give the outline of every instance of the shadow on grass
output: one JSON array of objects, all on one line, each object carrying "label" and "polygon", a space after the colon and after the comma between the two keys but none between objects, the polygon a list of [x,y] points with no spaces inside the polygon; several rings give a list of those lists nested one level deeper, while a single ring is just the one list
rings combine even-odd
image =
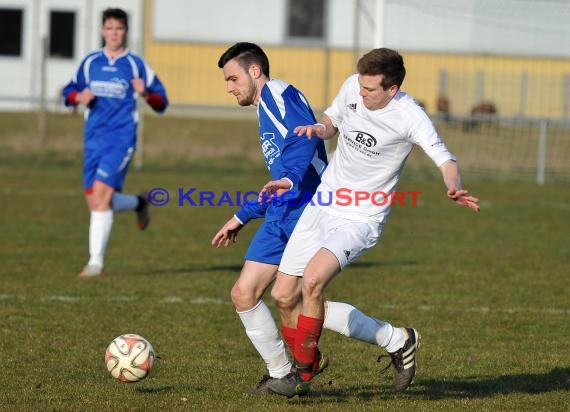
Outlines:
[{"label": "shadow on grass", "polygon": [[[147,275],[151,274],[155,275],[166,274],[188,274],[214,272],[241,272],[243,266],[240,264],[229,264],[227,265],[211,265],[188,267],[184,267],[160,269],[149,269],[129,271],[122,272],[135,275]],[[378,267],[419,265],[419,261],[385,261],[381,262],[377,261],[369,262],[356,262],[351,265],[351,267],[360,268]]]},{"label": "shadow on grass", "polygon": [[242,268],[242,265],[236,264],[232,264],[228,265],[202,266],[188,267],[184,267],[160,269],[154,269],[134,270],[124,271],[121,273],[132,275],[156,275],[179,274],[188,274],[214,272],[240,272]]},{"label": "shadow on grass", "polygon": [[387,261],[373,261],[355,262],[350,265],[350,267],[363,268],[374,267],[378,266],[379,267],[404,266],[409,266],[418,265],[421,263],[418,261],[410,261],[412,260],[404,261],[400,261],[396,260],[392,261],[385,260]]},{"label": "shadow on grass", "polygon": [[145,393],[158,393],[168,391],[174,388],[174,386],[172,385],[159,385],[155,386],[140,387],[136,388],[137,393],[138,392]]},{"label": "shadow on grass", "polygon": [[404,393],[399,394],[392,391],[391,386],[387,385],[366,385],[334,387],[332,383],[328,385],[314,387],[310,395],[303,398],[293,398],[298,404],[331,403],[329,402],[341,403],[350,399],[357,398],[364,402],[381,399],[387,400],[394,399],[424,399],[429,400],[452,399],[482,398],[515,393],[532,394],[538,394],[559,391],[570,391],[570,368],[554,368],[550,372],[542,374],[528,374],[508,375],[493,377],[488,376],[482,377],[451,378],[446,380],[426,379],[418,380]]},{"label": "shadow on grass", "polygon": [[424,397],[430,399],[453,398],[478,398],[502,394],[519,393],[536,394],[564,390],[570,390],[570,368],[554,368],[550,372],[542,374],[526,374],[508,375],[493,377],[472,377],[443,380],[418,380],[416,388],[409,395]]}]

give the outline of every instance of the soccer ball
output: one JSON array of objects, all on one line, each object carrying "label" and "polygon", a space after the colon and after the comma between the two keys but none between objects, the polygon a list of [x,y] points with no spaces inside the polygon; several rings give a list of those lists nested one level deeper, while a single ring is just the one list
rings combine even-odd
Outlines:
[{"label": "soccer ball", "polygon": [[124,334],[117,337],[111,342],[107,348],[105,356],[105,360],[107,368],[113,377],[123,382],[136,382],[146,377],[149,373],[153,365],[155,358],[155,352],[150,342],[140,335],[134,334]]}]

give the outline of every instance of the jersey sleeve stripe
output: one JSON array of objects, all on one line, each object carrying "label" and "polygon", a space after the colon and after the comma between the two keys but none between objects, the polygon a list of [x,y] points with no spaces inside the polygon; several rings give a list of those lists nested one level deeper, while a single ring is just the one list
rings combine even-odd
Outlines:
[{"label": "jersey sleeve stripe", "polygon": [[146,73],[146,86],[147,88],[151,86],[153,82],[155,77],[155,73],[154,71],[146,61],[144,61],[143,60]]},{"label": "jersey sleeve stripe", "polygon": [[274,80],[267,83],[268,88],[276,104],[282,118],[284,118],[286,113],[285,105],[283,97],[283,94],[289,85],[281,80]]},{"label": "jersey sleeve stripe", "polygon": [[131,55],[127,55],[127,59],[129,62],[130,63],[134,78],[140,78],[140,75],[138,67],[134,59]]},{"label": "jersey sleeve stripe", "polygon": [[286,138],[288,130],[287,129],[276,117],[269,109],[266,104],[263,100],[260,100],[259,104],[260,108],[264,110],[268,117],[277,129],[281,135],[282,138]]},{"label": "jersey sleeve stripe", "polygon": [[[91,56],[90,56],[86,59],[83,68],[83,73],[85,81],[85,84],[89,84],[90,80],[89,72],[91,64],[96,58],[100,56],[100,52]],[[77,79],[73,79],[76,81],[77,83]]]},{"label": "jersey sleeve stripe", "polygon": [[322,174],[325,170],[327,165],[324,160],[322,160],[319,156],[319,155],[318,151],[315,151],[315,153],[312,160],[311,159],[311,164],[315,169],[319,176],[323,175]]}]

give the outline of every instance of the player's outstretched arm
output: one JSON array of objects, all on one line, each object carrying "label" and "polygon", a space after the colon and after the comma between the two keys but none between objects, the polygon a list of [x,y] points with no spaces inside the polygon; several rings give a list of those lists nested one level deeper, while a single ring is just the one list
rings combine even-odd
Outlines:
[{"label": "player's outstretched arm", "polygon": [[447,194],[448,198],[460,205],[468,207],[476,212],[480,212],[479,199],[469,195],[467,190],[461,188],[461,179],[459,169],[457,163],[452,160],[448,160],[440,166],[440,168],[445,184],[448,189]]},{"label": "player's outstretched arm", "polygon": [[238,232],[242,229],[244,225],[234,216],[216,233],[211,242],[212,247],[220,248],[222,246],[227,247],[232,243],[236,243],[237,241]]},{"label": "player's outstretched arm", "polygon": [[299,136],[307,135],[308,140],[315,136],[323,140],[328,140],[335,136],[337,128],[333,126],[332,122],[328,116],[324,115],[323,116],[319,123],[308,125],[297,126],[293,131]]},{"label": "player's outstretched arm", "polygon": [[262,187],[259,193],[258,200],[259,203],[264,203],[269,201],[276,196],[278,197],[282,195],[287,191],[291,189],[291,180],[284,178],[281,179],[269,181]]}]

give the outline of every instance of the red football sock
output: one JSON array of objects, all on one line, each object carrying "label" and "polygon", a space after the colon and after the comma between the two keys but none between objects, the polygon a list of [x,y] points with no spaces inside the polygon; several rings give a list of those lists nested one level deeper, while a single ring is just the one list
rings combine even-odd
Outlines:
[{"label": "red football sock", "polygon": [[303,315],[298,315],[297,332],[295,339],[295,347],[294,356],[296,365],[298,368],[298,372],[302,379],[306,381],[310,380],[313,375],[313,366],[319,355],[318,343],[322,330],[324,320],[322,319],[308,317]]},{"label": "red football sock", "polygon": [[289,349],[291,354],[294,354],[295,340],[297,329],[295,328],[290,327],[282,325],[281,327],[281,331],[283,338]]}]

